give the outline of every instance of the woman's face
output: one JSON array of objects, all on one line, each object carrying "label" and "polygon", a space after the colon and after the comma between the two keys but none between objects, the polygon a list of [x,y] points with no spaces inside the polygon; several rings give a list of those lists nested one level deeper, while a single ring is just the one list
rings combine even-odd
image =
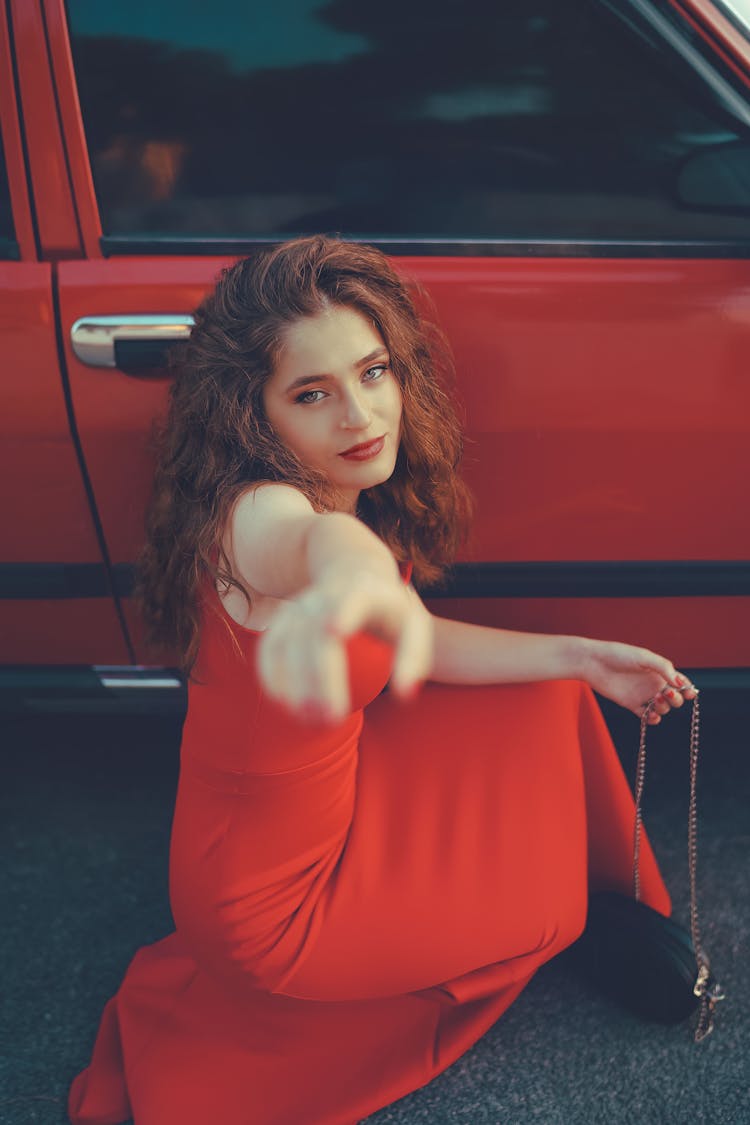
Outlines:
[{"label": "woman's face", "polygon": [[[332,305],[317,315],[299,319],[286,330],[278,362],[262,393],[267,418],[285,445],[297,455],[304,465],[321,470],[343,494],[347,511],[354,512],[360,491],[386,481],[394,471],[400,438],[402,405],[401,391],[390,367],[390,357],[382,337],[371,321],[353,307]],[[352,448],[374,442],[373,446],[357,451]]]}]

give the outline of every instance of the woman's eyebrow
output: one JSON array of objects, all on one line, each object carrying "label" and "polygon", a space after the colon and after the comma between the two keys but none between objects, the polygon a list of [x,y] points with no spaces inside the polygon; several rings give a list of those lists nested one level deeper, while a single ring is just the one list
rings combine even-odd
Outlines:
[{"label": "woman's eyebrow", "polygon": [[289,384],[285,391],[288,393],[300,387],[314,383],[318,383],[328,381],[329,376],[325,375],[308,375],[299,377]]},{"label": "woman's eyebrow", "polygon": [[[331,376],[324,374],[318,375],[309,375],[301,376],[291,382],[286,389],[287,393],[304,386],[329,380]],[[352,364],[352,368],[356,369],[381,357],[387,357],[388,353],[386,347],[379,347]]]},{"label": "woman's eyebrow", "polygon": [[388,355],[387,349],[383,346],[380,346],[358,361],[352,367],[357,368],[371,362],[377,358]]}]

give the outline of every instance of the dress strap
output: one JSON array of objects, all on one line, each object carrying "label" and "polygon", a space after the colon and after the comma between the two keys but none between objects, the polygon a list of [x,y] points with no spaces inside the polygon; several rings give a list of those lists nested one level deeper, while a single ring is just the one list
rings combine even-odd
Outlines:
[{"label": "dress strap", "polygon": [[400,561],[398,565],[401,575],[405,583],[408,583],[411,579],[413,568],[413,564],[410,560]]}]

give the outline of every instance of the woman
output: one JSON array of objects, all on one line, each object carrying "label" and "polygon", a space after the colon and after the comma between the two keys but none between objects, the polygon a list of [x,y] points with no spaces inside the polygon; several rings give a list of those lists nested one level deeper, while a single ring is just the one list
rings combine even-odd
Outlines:
[{"label": "woman", "polygon": [[[667,659],[640,648],[609,642],[508,632],[432,617],[408,580],[435,581],[458,548],[470,507],[457,473],[461,435],[438,375],[439,355],[403,284],[377,250],[316,236],[265,250],[227,270],[200,309],[174,381],[141,569],[142,603],[156,639],[178,647],[191,674],[171,849],[170,886],[176,933],[138,953],[103,1017],[91,1064],[72,1084],[69,1109],[74,1125],[112,1125],[132,1115],[138,1125],[349,1125],[430,1080],[476,1041],[516,997],[538,967],[581,934],[589,889],[631,890],[633,802],[591,688],[639,715],[649,699],[651,723],[696,693]],[[641,862],[642,900],[666,915],[670,901],[646,842]]]}]

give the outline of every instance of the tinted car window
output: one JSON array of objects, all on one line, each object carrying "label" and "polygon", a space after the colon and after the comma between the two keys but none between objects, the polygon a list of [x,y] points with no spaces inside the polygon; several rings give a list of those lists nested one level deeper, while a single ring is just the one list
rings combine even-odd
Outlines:
[{"label": "tinted car window", "polygon": [[[81,101],[105,235],[166,234],[262,237],[325,230],[369,238],[706,238],[750,235],[750,177],[736,176],[747,161],[748,130],[728,107],[653,30],[613,11],[628,5],[552,0],[381,0],[376,5],[359,0],[282,0],[270,6],[215,0],[209,5],[163,0],[158,4],[69,0],[67,6]],[[715,198],[716,177],[731,186]]]}]

